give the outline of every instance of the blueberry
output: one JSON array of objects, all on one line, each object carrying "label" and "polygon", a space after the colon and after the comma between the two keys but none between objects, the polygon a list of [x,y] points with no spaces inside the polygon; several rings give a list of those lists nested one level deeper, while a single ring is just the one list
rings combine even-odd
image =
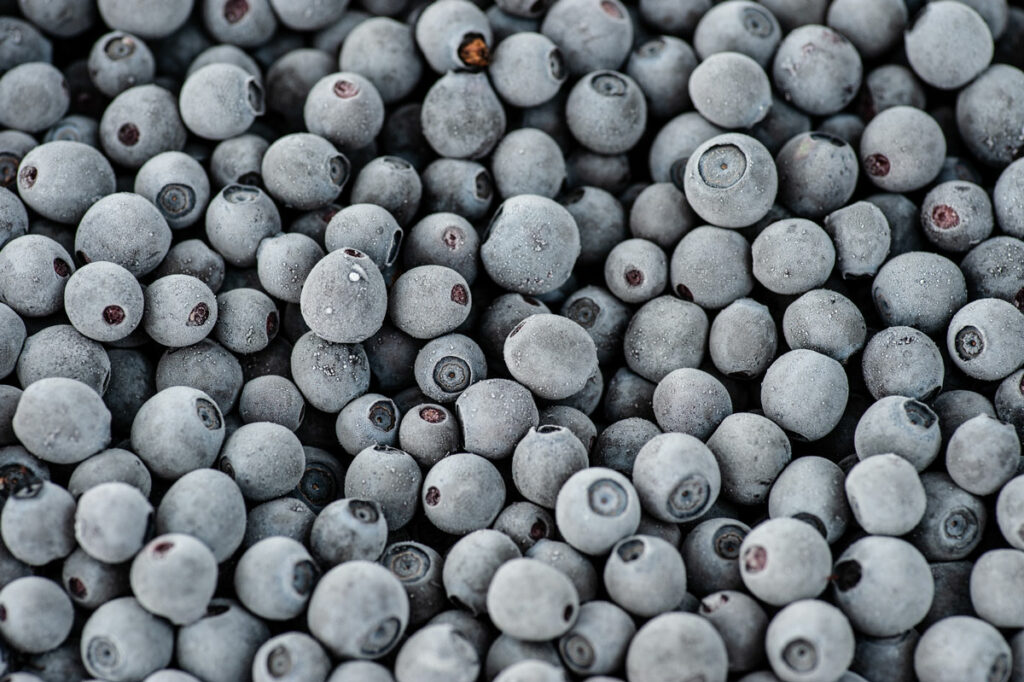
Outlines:
[{"label": "blueberry", "polygon": [[639,682],[653,682],[675,674],[712,680],[723,680],[727,677],[728,662],[726,646],[718,632],[707,620],[688,613],[670,612],[655,617],[639,629],[631,641],[626,655],[625,668],[629,679]]},{"label": "blueberry", "polygon": [[923,633],[914,654],[914,670],[921,682],[943,682],[955,680],[973,681],[992,680],[1003,682],[1009,679],[1011,671],[1011,649],[1001,634],[991,625],[980,619],[967,616],[954,616],[935,623]]},{"label": "blueberry", "polygon": [[768,625],[765,642],[765,650],[773,671],[787,682],[834,679],[848,668],[853,659],[855,644],[853,631],[849,622],[842,612],[825,602],[811,599],[805,599],[791,604],[776,614]]},{"label": "blueberry", "polygon": [[774,518],[754,527],[744,538],[739,551],[740,573],[744,584],[760,601],[779,606],[817,597],[827,586],[831,568],[831,553],[825,540],[819,532],[809,524],[793,518]]},{"label": "blueberry", "polygon": [[[993,56],[992,34],[980,15],[968,5],[945,0],[939,4],[932,6],[930,2],[912,21],[905,35],[905,42],[908,61],[918,76],[931,86],[943,89],[955,89],[964,86],[988,66]],[[964,45],[966,49],[954,53],[944,48],[952,41]]]},{"label": "blueberry", "polygon": [[167,489],[156,510],[156,532],[163,534],[186,534],[202,541],[209,547],[218,562],[223,562],[230,558],[242,543],[246,528],[246,512],[244,499],[238,485],[222,472],[203,468],[185,474]]},{"label": "blueberry", "polygon": [[622,666],[629,643],[636,631],[636,626],[629,614],[611,602],[603,601],[591,601],[581,604],[575,624],[558,641],[559,653],[566,666],[575,673],[589,675],[615,672]]},{"label": "blueberry", "polygon": [[213,63],[199,69],[190,75],[183,84],[179,98],[179,104],[182,120],[191,132],[207,139],[224,140],[244,133],[258,116],[264,113],[264,91],[258,80],[240,67],[226,63]]},{"label": "blueberry", "polygon": [[172,533],[155,537],[134,558],[130,571],[130,582],[133,593],[143,607],[149,612],[166,618],[176,625],[184,625],[199,619],[205,613],[216,588],[218,575],[217,562],[211,550],[201,541],[190,535]]},{"label": "blueberry", "polygon": [[174,630],[168,622],[146,611],[135,598],[123,597],[107,602],[92,613],[82,629],[80,647],[82,660],[89,673],[97,677],[121,680],[142,679],[153,672],[162,669],[170,663],[174,646]]},{"label": "blueberry", "polygon": [[324,574],[313,593],[307,614],[309,631],[336,656],[364,659],[377,659],[391,651],[402,637],[409,619],[409,601],[401,582],[384,567],[364,561],[349,561],[334,568]]},{"label": "blueberry", "polygon": [[[756,222],[766,215],[775,199],[778,187],[778,178],[775,164],[764,145],[753,138],[737,133],[729,133],[710,138],[694,149],[685,164],[685,173],[680,173],[687,199],[696,213],[713,225],[730,228],[746,227]],[[673,178],[678,186],[679,181]]]}]

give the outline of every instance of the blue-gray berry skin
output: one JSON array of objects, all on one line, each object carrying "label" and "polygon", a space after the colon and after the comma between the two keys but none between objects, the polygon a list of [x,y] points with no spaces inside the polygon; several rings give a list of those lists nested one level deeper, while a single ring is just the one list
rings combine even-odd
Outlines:
[{"label": "blue-gray berry skin", "polygon": [[25,387],[41,379],[55,377],[63,377],[82,382],[98,394],[104,394],[110,377],[111,365],[108,355],[101,345],[81,334],[70,325],[57,324],[44,328],[26,339],[17,364],[16,373],[20,384]]},{"label": "blue-gray berry skin", "polygon": [[595,555],[604,554],[619,540],[635,532],[640,522],[641,505],[636,489],[626,477],[610,469],[599,467],[593,467],[576,472],[563,485],[556,501],[555,511],[557,524],[564,540],[583,553]]},{"label": "blue-gray berry skin", "polygon": [[339,62],[342,71],[355,72],[367,77],[376,87],[384,103],[390,104],[401,100],[413,91],[420,80],[423,72],[422,59],[417,51],[412,28],[408,25],[386,16],[380,16],[361,22],[354,27],[342,46]]},{"label": "blue-gray berry skin", "polygon": [[333,568],[322,577],[312,595],[307,615],[309,629],[331,652],[340,657],[377,660],[395,647],[405,631],[409,616],[409,600],[399,580],[381,565],[363,561],[350,561]]},{"label": "blue-gray berry skin", "polygon": [[251,662],[250,674],[254,682],[268,682],[281,679],[280,670],[286,670],[290,680],[323,680],[332,668],[330,659],[320,642],[304,632],[298,631],[289,631],[266,640],[257,650]]},{"label": "blue-gray berry skin", "polygon": [[349,177],[350,163],[330,142],[320,136],[306,133],[295,133],[278,139],[266,151],[262,159],[261,172],[269,194],[286,206],[302,210],[311,210],[325,206],[337,198]]},{"label": "blue-gray berry skin", "polygon": [[520,32],[506,37],[495,47],[488,72],[499,95],[509,104],[519,107],[531,107],[543,104],[556,96],[567,77],[565,58],[553,41],[546,36],[533,32]]},{"label": "blue-gray berry skin", "polygon": [[988,679],[1007,680],[1010,676],[1012,663],[1010,646],[994,626],[978,618],[966,615],[956,615],[936,622],[923,632],[914,654],[914,670],[921,682],[943,682],[954,679],[969,682],[981,682]]},{"label": "blue-gray berry skin", "polygon": [[[110,442],[110,413],[96,392],[81,381],[59,377],[41,378],[28,385],[22,393],[12,421],[13,430],[20,443],[36,456],[53,463],[74,464],[104,448]],[[52,432],[58,427],[57,436]]]},{"label": "blue-gray berry skin", "polygon": [[149,612],[165,618],[178,625],[194,622],[204,614],[216,588],[218,576],[217,562],[211,550],[200,540],[190,535],[171,533],[156,537],[138,553],[132,563],[129,576],[133,594]]},{"label": "blue-gray berry skin", "polygon": [[281,219],[277,207],[269,196],[258,187],[236,184],[229,184],[211,199],[205,218],[206,237],[211,247],[216,251],[230,264],[241,267],[250,267],[256,264],[258,248],[262,240],[275,235],[281,231]]},{"label": "blue-gray berry skin", "polygon": [[632,20],[624,5],[616,0],[604,5],[583,0],[559,0],[550,7],[542,22],[540,32],[552,40],[563,52],[569,73],[576,76],[598,69],[617,69],[626,59],[632,45],[634,32]]},{"label": "blue-gray berry skin", "polygon": [[218,464],[220,469],[234,478],[244,496],[251,501],[265,501],[287,493],[299,483],[304,469],[305,458],[300,441],[290,430],[283,426],[269,422],[255,422],[240,427],[227,439],[221,451]]},{"label": "blue-gray berry skin", "polygon": [[264,113],[264,91],[257,79],[238,66],[225,63],[216,63],[205,66],[189,76],[184,83],[178,99],[183,122],[195,134],[210,140],[224,140],[244,133],[258,116]]},{"label": "blue-gray berry skin", "polygon": [[372,393],[368,393],[347,404],[339,413],[336,425],[336,434],[343,449],[353,456],[365,449],[376,445],[389,446],[396,445],[398,438],[398,427],[401,415],[395,403],[384,395]]},{"label": "blue-gray berry skin", "polygon": [[84,265],[69,278],[64,291],[64,307],[72,323],[79,332],[97,341],[106,342],[117,341],[132,333],[142,323],[143,305],[143,291],[136,279],[129,271],[115,263],[105,262],[96,262]]},{"label": "blue-gray berry skin", "polygon": [[920,476],[927,498],[925,513],[920,523],[907,537],[929,561],[957,561],[966,557],[980,544],[988,519],[988,514],[980,498],[959,487],[947,474],[938,472],[926,472]]},{"label": "blue-gray berry skin", "polygon": [[784,680],[818,680],[833,679],[847,670],[854,656],[855,645],[854,632],[848,620],[840,610],[825,602],[813,599],[804,599],[791,604],[774,615],[766,631],[765,648],[767,657],[773,671]]},{"label": "blue-gray berry skin", "polygon": [[236,601],[223,598],[213,598],[204,616],[193,623],[179,628],[176,635],[175,650],[178,666],[201,679],[206,678],[220,682],[233,682],[251,675],[252,660],[259,646],[271,636],[265,622],[248,612]]},{"label": "blue-gray berry skin", "polygon": [[1013,628],[1020,621],[1018,600],[1015,596],[1019,593],[1014,587],[1018,580],[1020,563],[1024,556],[1017,550],[1004,548],[989,550],[978,557],[971,574],[970,587],[972,605],[979,616],[988,622],[999,627]]},{"label": "blue-gray berry skin", "polygon": [[651,682],[676,675],[703,677],[708,680],[726,680],[728,661],[726,646],[716,629],[706,620],[689,613],[670,612],[658,616],[641,627],[630,643],[625,663],[628,679],[644,682]]},{"label": "blue-gray berry skin", "polygon": [[[424,135],[433,149],[444,156],[459,159],[477,159],[489,153],[504,134],[507,115],[485,76],[481,74],[450,72],[437,81],[428,92],[423,102],[422,121]],[[454,97],[463,103],[455,108],[451,106]],[[448,132],[457,126],[461,133],[456,136]]]},{"label": "blue-gray berry skin", "polygon": [[369,446],[356,455],[350,463],[345,478],[344,497],[368,500],[378,503],[390,530],[397,530],[411,521],[417,511],[417,501],[424,478],[415,460],[407,453],[386,445]]},{"label": "blue-gray berry skin", "polygon": [[1016,370],[1024,361],[1024,349],[1008,341],[1024,331],[1024,315],[1013,305],[1001,299],[983,298],[971,302],[961,308],[951,319],[946,334],[946,345],[950,358],[955,366],[970,377],[985,381],[1001,380]]},{"label": "blue-gray berry skin", "polygon": [[117,96],[105,110],[100,121],[99,134],[101,146],[108,157],[117,164],[132,169],[140,167],[153,156],[168,151],[181,151],[184,147],[187,137],[186,127],[178,116],[174,95],[169,91],[157,85],[140,85],[128,89]]},{"label": "blue-gray berry skin", "polygon": [[[908,61],[917,75],[929,85],[942,89],[955,89],[964,86],[988,66],[992,58],[994,49],[991,32],[980,15],[965,3],[943,2],[937,6],[929,7],[914,18],[908,29],[905,38]],[[952,41],[964,45],[964,49],[956,52],[944,49]]]},{"label": "blue-gray berry skin", "polygon": [[82,660],[89,673],[100,678],[125,681],[143,679],[148,675],[167,666],[171,661],[174,645],[174,628],[166,621],[146,611],[137,600],[131,597],[123,597],[106,603],[93,612],[82,629],[80,647]]},{"label": "blue-gray berry skin", "polygon": [[184,475],[168,488],[158,506],[155,519],[157,532],[163,534],[174,533],[191,535],[204,542],[210,549],[218,562],[226,561],[242,543],[246,528],[246,512],[244,499],[238,486],[225,474],[216,470],[203,468]]},{"label": "blue-gray berry skin", "polygon": [[0,632],[8,643],[20,652],[36,654],[51,650],[60,645],[69,636],[74,617],[74,611],[71,600],[58,584],[45,578],[32,576],[18,579],[7,584],[0,592],[0,606],[5,616],[0,622]]},{"label": "blue-gray berry skin", "polygon": [[877,535],[899,536],[909,532],[920,522],[926,511],[926,491],[911,462],[898,455],[887,453],[872,456],[858,462],[847,473],[845,487],[851,510],[858,523],[865,531]]},{"label": "blue-gray berry skin", "polygon": [[57,242],[43,235],[27,234],[8,241],[0,251],[0,295],[9,310],[23,317],[40,317],[58,312],[63,304],[63,295],[68,279],[74,271],[73,261],[67,251]]},{"label": "blue-gray berry skin", "polygon": [[940,171],[946,154],[946,141],[942,130],[933,117],[918,109],[907,106],[897,106],[881,112],[867,124],[860,141],[860,156],[862,168],[872,183],[886,192],[906,192],[922,188],[934,179]]},{"label": "blue-gray berry skin", "polygon": [[83,143],[62,141],[54,141],[36,147],[25,154],[18,169],[17,187],[19,195],[26,205],[47,218],[62,223],[77,223],[89,207],[101,197],[113,193],[115,189],[115,177],[109,161],[97,150]]},{"label": "blue-gray berry skin", "polygon": [[495,460],[510,456],[521,438],[533,427],[539,425],[539,414],[533,397],[527,388],[516,382],[505,379],[487,379],[474,384],[464,391],[455,402],[455,411],[462,428],[463,447],[470,452]]},{"label": "blue-gray berry skin", "polygon": [[831,358],[810,350],[793,350],[779,357],[767,370],[761,388],[761,399],[765,415],[774,421],[785,430],[802,439],[814,441],[825,436],[838,424],[846,405],[849,392],[848,382],[842,366]]},{"label": "blue-gray berry skin", "polygon": [[140,409],[132,425],[133,449],[156,475],[165,478],[177,478],[190,471],[212,465],[224,440],[224,422],[222,413],[214,401],[202,391],[184,386],[175,386],[164,389],[148,400]]},{"label": "blue-gray berry skin", "polygon": [[64,77],[58,69],[46,62],[38,61],[17,65],[7,71],[0,79],[0,98],[4,102],[0,107],[0,123],[6,128],[12,128],[30,133],[44,130],[58,121],[66,112],[70,102],[70,94]]},{"label": "blue-gray berry skin", "polygon": [[378,268],[367,255],[353,248],[347,247],[330,253],[311,270],[302,291],[300,302],[303,318],[313,331],[326,341],[349,344],[362,342],[377,332],[383,322],[387,309],[387,298],[383,278]]},{"label": "blue-gray berry skin", "polygon": [[[703,309],[696,304],[670,296],[663,295],[648,302],[635,313],[626,329],[623,343],[627,365],[631,370],[649,381],[658,382],[676,369],[697,367],[703,359],[708,331],[708,319]],[[684,334],[679,334],[679,330],[686,330]]]},{"label": "blue-gray berry skin", "polygon": [[379,561],[400,580],[410,600],[410,624],[417,626],[429,621],[432,625],[434,616],[443,610],[448,603],[443,584],[443,570],[444,560],[438,552],[427,545],[417,542],[396,542],[386,548]]},{"label": "blue-gray berry skin", "polygon": [[490,526],[503,507],[506,494],[506,487],[498,469],[488,459],[472,453],[457,453],[443,458],[430,469],[423,478],[421,498],[425,515],[430,522],[439,529],[450,534],[461,535]]},{"label": "blue-gray berry skin", "polygon": [[242,604],[257,616],[269,620],[287,620],[299,616],[305,608],[321,571],[303,544],[290,538],[276,536],[266,538],[249,547],[240,558],[234,572],[234,584],[236,593]]}]

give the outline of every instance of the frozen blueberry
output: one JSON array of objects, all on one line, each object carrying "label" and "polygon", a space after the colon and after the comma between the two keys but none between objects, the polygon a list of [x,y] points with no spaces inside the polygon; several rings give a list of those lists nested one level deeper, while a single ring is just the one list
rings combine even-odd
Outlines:
[{"label": "frozen blueberry", "polygon": [[512,460],[512,477],[516,488],[526,499],[548,508],[554,508],[559,490],[569,477],[588,466],[587,451],[579,439],[566,428],[547,425],[529,431],[516,447]]},{"label": "frozen blueberry", "polygon": [[833,359],[811,350],[794,350],[780,356],[767,370],[761,385],[761,400],[765,415],[774,421],[786,431],[801,439],[814,441],[825,436],[838,424],[846,407],[849,391],[847,378],[840,364]]},{"label": "frozen blueberry", "polygon": [[879,315],[886,324],[897,326],[911,326],[929,334],[937,332],[946,326],[954,313],[966,303],[968,294],[964,272],[951,261],[941,255],[919,251],[898,254],[880,268],[872,284],[872,297]]},{"label": "frozen blueberry", "polygon": [[847,474],[845,485],[846,494],[854,517],[864,530],[874,535],[900,536],[912,530],[924,516],[926,508],[926,497],[925,490],[911,462],[895,454],[878,454],[866,458],[854,465]]},{"label": "frozen blueberry", "polygon": [[929,561],[952,561],[962,559],[969,555],[981,542],[988,515],[981,500],[958,486],[943,472],[926,472],[920,476],[928,499],[924,517],[908,538]]},{"label": "frozen blueberry", "polygon": [[166,667],[171,662],[174,646],[174,629],[167,621],[146,611],[137,600],[131,597],[123,597],[107,602],[94,611],[85,623],[81,633],[80,648],[82,660],[89,674],[102,678],[121,680],[141,680],[151,673]]},{"label": "frozen blueberry", "polygon": [[151,613],[166,618],[176,625],[184,625],[195,621],[204,615],[216,588],[218,575],[217,563],[212,552],[204,543],[193,536],[179,533],[173,533],[158,536],[151,541],[135,556],[130,569],[130,582],[133,593],[143,607]]},{"label": "frozen blueberry", "polygon": [[854,354],[863,348],[866,337],[866,325],[863,315],[853,302],[841,294],[827,289],[816,289],[806,293],[786,307],[782,322],[782,329],[787,344],[793,349],[809,349],[828,356],[844,364]]},{"label": "frozen blueberry", "polygon": [[22,63],[7,70],[0,79],[0,123],[5,127],[32,133],[45,130],[58,121],[67,111],[70,101],[70,94],[67,82],[61,72],[51,64],[40,61]]},{"label": "frozen blueberry", "polygon": [[358,343],[370,337],[380,328],[387,310],[387,298],[383,279],[377,266],[361,251],[347,247],[330,253],[311,269],[301,293],[301,307],[303,319],[321,338],[334,343]]},{"label": "frozen blueberry", "polygon": [[926,401],[938,393],[942,386],[945,372],[942,355],[934,341],[919,330],[904,326],[887,327],[872,336],[865,347],[862,357],[862,370],[866,388],[876,400],[889,395],[899,395]]},{"label": "frozen blueberry", "polygon": [[881,189],[890,192],[906,192],[922,188],[932,181],[940,172],[946,153],[946,141],[942,130],[933,117],[917,108],[906,106],[896,106],[881,112],[867,124],[860,141],[860,157],[863,170],[872,183]]},{"label": "frozen blueberry", "polygon": [[300,233],[292,232],[279,234],[263,239],[260,243],[256,253],[259,284],[269,295],[289,303],[299,303],[301,299],[301,289],[313,267],[324,257],[324,251],[312,238]]},{"label": "frozen blueberry", "polygon": [[95,390],[77,380],[60,377],[46,377],[25,386],[12,420],[13,430],[19,441],[30,452],[45,461],[62,464],[77,463],[104,448],[110,442],[110,413]]},{"label": "frozen blueberry", "polygon": [[290,631],[265,640],[256,651],[246,674],[250,674],[254,682],[276,682],[282,680],[289,682],[325,679],[331,668],[331,661],[324,649],[317,640],[302,632]]},{"label": "frozen blueberry", "polygon": [[1021,620],[1017,595],[1020,593],[1017,587],[1024,554],[1014,549],[993,549],[980,555],[974,565],[970,579],[970,590],[972,606],[979,617],[997,627],[1014,628]]},{"label": "frozen blueberry", "polygon": [[725,644],[713,625],[705,619],[690,613],[671,612],[656,616],[639,629],[631,641],[626,655],[625,668],[628,679],[640,682],[653,682],[657,680],[670,679],[674,675],[686,679],[724,680],[727,676],[728,658]]},{"label": "frozen blueberry", "polygon": [[448,533],[461,535],[489,526],[504,506],[505,494],[505,485],[497,468],[486,459],[478,455],[467,453],[460,453],[444,457],[429,470],[423,479],[421,499],[426,517],[437,528]]},{"label": "frozen blueberry", "polygon": [[991,201],[983,188],[971,182],[953,180],[937,185],[929,191],[921,205],[921,225],[925,235],[932,244],[945,251],[965,252],[988,237],[994,226]]},{"label": "frozen blueberry", "polygon": [[1002,422],[987,415],[979,415],[961,424],[951,436],[946,451],[946,468],[950,476],[959,486],[976,495],[988,495],[997,491],[1019,470],[1021,448],[1019,439],[1013,426]]},{"label": "frozen blueberry", "polygon": [[619,540],[635,532],[640,520],[640,501],[636,490],[626,477],[610,469],[592,467],[577,472],[564,483],[555,503],[556,521],[560,532],[567,542],[578,550],[590,554],[604,554]]},{"label": "frozen blueberry", "polygon": [[16,369],[18,381],[24,388],[43,378],[63,377],[82,382],[101,395],[105,392],[109,380],[111,368],[109,357],[101,345],[82,335],[70,325],[59,324],[43,328],[26,339]]},{"label": "frozen blueberry", "polygon": [[331,143],[317,135],[305,133],[295,133],[280,138],[271,144],[263,155],[261,171],[268,193],[286,206],[302,210],[309,210],[325,206],[337,198],[349,177],[350,163],[344,155],[339,153]]},{"label": "frozen blueberry", "polygon": [[553,4],[544,17],[540,31],[555,43],[563,52],[569,73],[577,76],[596,69],[616,69],[625,61],[632,45],[634,32],[631,18],[624,5],[616,0],[559,0]]},{"label": "frozen blueberry", "polygon": [[370,383],[370,369],[366,353],[360,344],[334,343],[323,339],[309,331],[296,341],[291,353],[290,368],[293,379],[310,405],[319,410],[336,413],[350,401],[366,392]]},{"label": "frozen blueberry", "polygon": [[753,138],[735,132],[711,138],[697,147],[687,161],[683,183],[687,199],[696,213],[713,225],[731,228],[744,227],[754,223],[766,215],[775,199],[778,185],[776,166],[767,149]]},{"label": "frozen blueberry", "polygon": [[409,617],[409,600],[399,580],[382,566],[364,561],[349,561],[330,570],[320,579],[310,601],[307,617],[310,632],[336,656],[363,659],[381,658],[394,648],[404,633]]},{"label": "frozen blueberry", "polygon": [[660,381],[671,372],[680,368],[695,368],[702,362],[708,333],[707,314],[696,304],[669,296],[661,296],[650,301],[634,314],[626,330],[623,343],[627,366],[645,379],[656,382]]},{"label": "frozen blueberry", "polygon": [[218,562],[225,562],[242,543],[246,528],[246,508],[240,489],[227,475],[217,470],[204,468],[187,473],[172,484],[164,494],[157,509],[156,518],[156,532],[163,534],[173,533],[190,535],[204,542],[210,549]]},{"label": "frozen blueberry", "polygon": [[813,599],[827,587],[832,563],[831,552],[825,539],[812,525],[796,519],[779,517],[764,521],[747,533],[740,548],[739,560],[740,572],[744,584],[755,597],[769,604],[781,606],[803,599]]},{"label": "frozen blueberry", "polygon": [[741,235],[733,231],[710,226],[701,226],[687,233],[675,248],[670,261],[670,287],[677,296],[685,301],[690,301],[704,308],[718,309],[748,295],[754,286],[750,245]]},{"label": "frozen blueberry", "polygon": [[686,572],[681,555],[673,545],[663,539],[647,535],[635,535],[623,539],[614,546],[605,565],[603,576],[604,584],[612,600],[627,611],[640,617],[651,617],[672,610],[672,605],[681,603],[686,593]]},{"label": "frozen blueberry", "polygon": [[554,42],[546,36],[533,32],[517,32],[503,39],[494,50],[488,72],[496,91],[509,104],[519,107],[531,107],[543,104],[557,95],[568,74],[565,58]]},{"label": "frozen blueberry", "polygon": [[239,599],[246,608],[259,617],[270,620],[287,620],[302,614],[320,574],[320,569],[302,544],[290,538],[277,536],[263,539],[249,547],[239,559],[234,572],[234,586]]},{"label": "frozen blueberry", "polygon": [[100,198],[114,192],[115,184],[114,173],[109,162],[98,150],[83,143],[66,141],[56,141],[43,144],[25,153],[18,168],[17,185],[19,195],[26,205],[48,219],[63,223],[77,223],[89,207]]},{"label": "frozen blueberry", "polygon": [[936,412],[920,401],[900,396],[887,396],[880,399],[868,408],[857,422],[854,441],[858,457],[862,459],[888,453],[899,455],[911,463],[917,471],[924,471],[938,454],[942,440],[939,417]]},{"label": "frozen blueberry", "polygon": [[[967,4],[943,0],[938,4],[928,3],[910,24],[905,35],[906,52],[909,63],[919,77],[933,87],[944,89],[955,89],[964,86],[985,69],[991,61],[994,52],[992,34],[980,15]],[[945,46],[952,44],[963,45],[963,49],[950,50]]]},{"label": "frozen blueberry", "polygon": [[390,446],[398,444],[398,426],[401,416],[395,403],[384,395],[373,393],[368,393],[351,401],[339,412],[335,429],[338,441],[344,450],[354,456],[366,448],[378,445]]},{"label": "frozen blueberry", "polygon": [[494,574],[487,592],[487,611],[493,623],[505,634],[524,641],[542,641],[557,638],[564,634],[574,623],[579,610],[578,596],[572,583],[563,573],[542,562],[532,559],[517,559],[504,562]]},{"label": "frozen blueberry", "polygon": [[417,501],[424,478],[415,460],[408,454],[396,448],[383,445],[369,447],[360,452],[350,463],[345,478],[344,497],[374,501],[379,504],[389,530],[394,531],[406,525],[414,517],[418,505]]},{"label": "frozen blueberry", "polygon": [[160,211],[172,229],[187,227],[197,222],[205,210],[210,198],[210,183],[206,172],[196,160],[181,151],[166,151],[152,157],[139,170],[134,181],[134,191],[151,201]]},{"label": "frozen blueberry", "polygon": [[100,143],[104,151],[111,160],[128,168],[138,168],[154,156],[167,151],[179,151],[183,149],[187,138],[186,126],[179,117],[174,95],[166,89],[156,85],[140,85],[128,89],[118,95],[104,111],[99,128]]},{"label": "frozen blueberry", "polygon": [[20,652],[31,654],[42,653],[56,648],[69,636],[74,618],[74,611],[71,600],[58,583],[41,577],[32,576],[18,579],[6,584],[0,593],[0,631],[7,643]]},{"label": "frozen blueberry", "polygon": [[967,682],[982,682],[987,680],[1006,681],[1011,677],[1011,650],[1002,634],[991,625],[980,619],[964,615],[957,615],[937,621],[923,633],[914,654],[914,670],[920,682],[951,682],[955,680]]},{"label": "frozen blueberry", "polygon": [[184,124],[194,134],[213,140],[224,140],[244,133],[264,111],[264,92],[259,80],[238,66],[222,62],[207,65],[192,73],[183,83],[179,97],[179,106]]},{"label": "frozen blueberry", "polygon": [[953,315],[946,333],[946,345],[950,358],[955,366],[970,377],[985,381],[1001,380],[1017,369],[1024,361],[1024,347],[1014,341],[1024,334],[1024,314],[1007,301],[993,298],[982,298],[968,303]]},{"label": "frozen blueberry", "polygon": [[840,610],[825,602],[812,599],[805,599],[788,605],[773,617],[767,628],[765,642],[765,651],[773,671],[785,682],[794,682],[806,680],[818,680],[841,679],[853,659],[855,647],[854,633],[848,620]]},{"label": "frozen blueberry", "polygon": [[69,319],[78,331],[91,339],[104,342],[117,341],[132,333],[142,321],[143,305],[143,291],[136,279],[129,271],[115,263],[107,262],[96,262],[87,264],[71,275],[64,290],[64,303]]}]

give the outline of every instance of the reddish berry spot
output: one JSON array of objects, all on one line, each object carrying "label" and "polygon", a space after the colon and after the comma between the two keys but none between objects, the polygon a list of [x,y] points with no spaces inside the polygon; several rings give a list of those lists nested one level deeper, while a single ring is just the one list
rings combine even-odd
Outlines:
[{"label": "reddish berry spot", "polygon": [[333,86],[333,91],[336,96],[342,99],[346,99],[354,97],[359,94],[360,90],[359,86],[355,83],[351,81],[343,79],[338,79]]},{"label": "reddish berry spot", "polygon": [[931,214],[932,221],[935,226],[940,229],[950,229],[958,226],[960,222],[959,216],[955,209],[951,206],[942,204],[934,207]]},{"label": "reddish berry spot", "polygon": [[644,281],[644,275],[639,269],[631,268],[624,273],[624,278],[627,284],[631,287],[640,286]]},{"label": "reddish berry spot", "polygon": [[467,305],[469,299],[469,295],[465,287],[461,284],[457,284],[451,288],[450,296],[451,300],[459,305]]},{"label": "reddish berry spot", "polygon": [[541,520],[536,520],[530,529],[530,535],[531,539],[538,540],[546,537],[547,531],[547,526],[545,522]]},{"label": "reddish berry spot", "polygon": [[603,0],[600,4],[601,9],[608,15],[616,19],[623,19],[623,13],[619,5],[611,0]]},{"label": "reddish berry spot", "polygon": [[276,335],[278,331],[278,316],[276,312],[272,312],[267,316],[266,323],[266,330],[268,339],[273,339]]},{"label": "reddish berry spot", "polygon": [[31,188],[34,184],[37,178],[38,172],[37,168],[33,166],[28,166],[21,169],[19,176],[22,185],[23,185],[27,188]]},{"label": "reddish berry spot", "polygon": [[349,248],[343,249],[343,253],[351,257],[356,258],[361,258],[365,255],[359,251],[355,249]]},{"label": "reddish berry spot", "polygon": [[17,174],[17,169],[20,159],[12,153],[0,153],[0,186],[9,187],[13,184]]},{"label": "reddish berry spot", "polygon": [[122,323],[125,318],[125,312],[120,306],[114,305],[105,307],[102,313],[102,317],[105,323],[109,325],[116,325]]},{"label": "reddish berry spot", "polygon": [[757,573],[764,569],[767,563],[767,551],[763,546],[755,545],[746,550],[743,557],[744,567],[749,573]]},{"label": "reddish berry spot", "polygon": [[427,491],[425,495],[425,501],[427,505],[431,506],[435,506],[439,503],[440,499],[440,492],[438,488],[431,486]]},{"label": "reddish berry spot", "polygon": [[174,547],[174,543],[169,541],[163,541],[165,542],[160,542],[154,545],[152,552],[158,557],[162,557],[168,553]]},{"label": "reddish berry spot", "polygon": [[223,13],[224,18],[228,23],[233,24],[241,20],[249,10],[249,5],[247,0],[229,0],[224,4]]},{"label": "reddish berry spot", "polygon": [[209,306],[205,303],[201,302],[195,306],[189,314],[186,325],[191,327],[196,326],[202,326],[208,320],[210,313]]},{"label": "reddish berry spot", "polygon": [[71,267],[67,262],[60,258],[53,259],[53,267],[55,272],[59,277],[64,278],[69,276],[71,272]]},{"label": "reddish berry spot", "polygon": [[890,171],[890,162],[887,157],[881,154],[872,154],[865,159],[864,163],[866,172],[873,177],[884,177],[888,175]]},{"label": "reddish berry spot", "polygon": [[423,407],[419,413],[422,420],[433,424],[440,423],[446,420],[446,414],[442,409],[435,407]]},{"label": "reddish berry spot", "polygon": [[83,581],[77,577],[73,577],[68,580],[68,589],[72,596],[81,599],[86,597],[87,593],[86,587]]},{"label": "reddish berry spot", "polygon": [[694,297],[690,289],[681,283],[676,285],[675,289],[678,296],[682,299],[686,301],[693,302]]},{"label": "reddish berry spot", "polygon": [[117,136],[120,143],[126,146],[134,146],[139,140],[140,132],[137,126],[132,123],[125,123],[118,129]]}]

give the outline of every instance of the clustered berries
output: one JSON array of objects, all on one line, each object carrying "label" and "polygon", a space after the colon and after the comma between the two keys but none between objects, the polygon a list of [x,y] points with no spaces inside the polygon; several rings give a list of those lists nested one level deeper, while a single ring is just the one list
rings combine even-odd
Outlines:
[{"label": "clustered berries", "polygon": [[1010,0],[0,0],[0,682],[1019,682],[1024,645],[1024,6]]}]

